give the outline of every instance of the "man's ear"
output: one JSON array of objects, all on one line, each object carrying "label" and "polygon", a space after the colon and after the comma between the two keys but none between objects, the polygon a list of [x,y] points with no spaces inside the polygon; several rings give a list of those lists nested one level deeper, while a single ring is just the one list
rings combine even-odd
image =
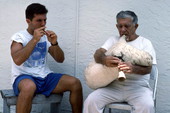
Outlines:
[{"label": "man's ear", "polygon": [[139,25],[137,24],[135,24],[135,28],[137,29]]},{"label": "man's ear", "polygon": [[118,28],[118,24],[116,24],[117,29]]},{"label": "man's ear", "polygon": [[30,19],[26,19],[26,21],[28,24],[32,22],[31,21]]}]

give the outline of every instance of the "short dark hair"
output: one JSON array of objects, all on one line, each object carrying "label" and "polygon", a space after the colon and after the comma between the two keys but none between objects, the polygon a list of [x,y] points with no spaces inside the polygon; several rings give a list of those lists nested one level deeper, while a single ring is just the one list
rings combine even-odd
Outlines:
[{"label": "short dark hair", "polygon": [[132,11],[126,10],[128,11],[121,11],[117,14],[116,18],[118,19],[116,20],[123,18],[131,18],[133,23],[133,24],[137,24],[138,22],[138,18],[136,14]]},{"label": "short dark hair", "polygon": [[26,18],[32,20],[34,16],[34,14],[47,14],[48,11],[45,6],[39,3],[33,3],[31,4],[27,7],[25,12]]}]

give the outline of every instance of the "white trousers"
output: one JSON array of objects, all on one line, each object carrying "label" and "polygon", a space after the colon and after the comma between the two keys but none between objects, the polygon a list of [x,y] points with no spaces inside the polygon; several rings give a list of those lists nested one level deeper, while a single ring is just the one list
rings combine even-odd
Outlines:
[{"label": "white trousers", "polygon": [[152,93],[151,89],[147,86],[141,86],[137,84],[131,85],[114,84],[104,88],[100,88],[92,92],[87,98],[84,103],[84,106],[83,113],[103,113],[103,112],[105,105],[106,105],[113,102],[121,102],[125,101],[132,105],[132,109],[131,113],[154,113],[154,102],[152,97]]}]

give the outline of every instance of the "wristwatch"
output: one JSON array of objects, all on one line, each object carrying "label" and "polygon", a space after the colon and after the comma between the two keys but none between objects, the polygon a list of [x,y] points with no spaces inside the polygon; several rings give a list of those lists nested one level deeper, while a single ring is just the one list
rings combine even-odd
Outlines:
[{"label": "wristwatch", "polygon": [[53,44],[51,43],[52,46],[57,46],[58,44],[57,40],[55,44]]}]

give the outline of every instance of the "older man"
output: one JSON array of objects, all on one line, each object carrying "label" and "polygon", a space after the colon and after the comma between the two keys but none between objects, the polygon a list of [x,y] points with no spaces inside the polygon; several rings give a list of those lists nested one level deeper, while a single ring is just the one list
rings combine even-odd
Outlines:
[{"label": "older man", "polygon": [[116,26],[119,32],[119,36],[111,37],[106,41],[102,47],[97,50],[96,51],[94,55],[95,61],[98,63],[100,63],[109,67],[114,67],[116,66],[122,71],[126,74],[127,79],[123,82],[116,80],[106,87],[97,89],[88,96],[84,103],[84,113],[103,113],[104,107],[108,104],[114,102],[124,102],[124,101],[131,105],[133,108],[131,112],[134,113],[154,113],[154,103],[152,97],[152,92],[149,86],[149,78],[152,66],[144,66],[134,65],[129,62],[121,62],[119,58],[111,56],[106,56],[105,54],[108,49],[114,45],[118,41],[121,36],[125,35],[128,44],[138,49],[143,50],[151,54],[153,58],[153,64],[156,64],[156,58],[155,51],[150,41],[147,39],[141,36],[136,34],[136,30],[138,27],[138,19],[135,13],[131,11],[121,11],[116,15],[117,22]]}]

